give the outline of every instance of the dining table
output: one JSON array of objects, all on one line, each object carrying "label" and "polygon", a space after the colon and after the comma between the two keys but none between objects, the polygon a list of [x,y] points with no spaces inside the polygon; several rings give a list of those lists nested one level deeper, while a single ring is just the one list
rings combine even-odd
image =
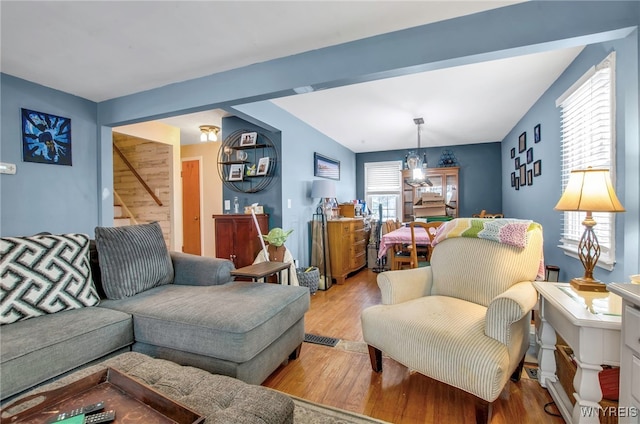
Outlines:
[{"label": "dining table", "polygon": [[[411,228],[408,226],[403,226],[399,228],[382,235],[381,238],[378,254],[378,258],[382,258],[387,252],[389,248],[396,244],[412,244],[411,233]],[[426,231],[423,227],[416,227],[415,230],[416,245],[421,246],[430,246],[430,239]]]}]

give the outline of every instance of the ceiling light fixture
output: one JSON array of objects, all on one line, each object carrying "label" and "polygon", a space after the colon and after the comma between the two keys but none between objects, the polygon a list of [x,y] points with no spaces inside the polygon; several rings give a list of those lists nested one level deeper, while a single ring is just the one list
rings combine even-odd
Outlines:
[{"label": "ceiling light fixture", "polygon": [[409,151],[406,157],[406,162],[408,169],[412,170],[411,178],[406,180],[406,183],[414,187],[427,186],[431,186],[434,184],[426,177],[425,173],[427,166],[426,152],[423,152],[423,159],[420,158],[421,138],[421,125],[425,123],[423,118],[414,118],[414,122],[417,126],[417,132],[418,148],[416,152],[412,151]]},{"label": "ceiling light fixture", "polygon": [[201,142],[214,141],[218,141],[218,132],[220,131],[220,127],[212,125],[201,125],[199,128],[201,132],[200,139]]}]

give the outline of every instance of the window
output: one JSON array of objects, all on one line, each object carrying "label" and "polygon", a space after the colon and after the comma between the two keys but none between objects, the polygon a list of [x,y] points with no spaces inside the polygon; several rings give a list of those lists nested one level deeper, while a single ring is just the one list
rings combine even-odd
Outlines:
[{"label": "window", "polygon": [[[568,181],[570,172],[577,169],[585,169],[589,166],[602,169],[609,168],[611,179],[615,187],[615,63],[615,52],[609,55],[602,63],[591,69],[556,101],[556,106],[560,107],[561,113],[561,179],[563,192]],[[601,248],[601,253],[597,266],[611,270],[615,262],[615,228],[615,218],[613,213],[592,213],[597,224],[594,229]],[[560,246],[567,254],[577,257],[577,246],[584,230],[582,223],[586,212],[563,212]]]},{"label": "window", "polygon": [[377,217],[380,205],[382,206],[382,222],[391,219],[399,219],[401,214],[401,197],[402,179],[401,177],[402,161],[389,161],[381,162],[365,163],[365,193],[366,201],[373,215]]}]

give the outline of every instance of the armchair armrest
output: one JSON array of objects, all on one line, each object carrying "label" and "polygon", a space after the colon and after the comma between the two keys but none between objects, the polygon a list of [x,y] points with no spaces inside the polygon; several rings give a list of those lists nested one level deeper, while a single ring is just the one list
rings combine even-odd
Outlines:
[{"label": "armchair armrest", "polygon": [[233,280],[230,273],[234,268],[233,262],[226,259],[199,256],[180,252],[171,251],[170,254],[173,264],[174,270],[174,284],[181,285],[203,286],[206,285],[219,285],[227,283]]},{"label": "armchair armrest", "polygon": [[512,324],[519,321],[527,315],[537,302],[537,293],[531,282],[525,281],[516,284],[492,300],[488,307],[487,312],[485,326],[485,334],[497,340],[506,345],[509,345],[511,333]]},{"label": "armchair armrest", "polygon": [[431,266],[405,270],[387,271],[379,274],[377,278],[377,283],[381,291],[382,297],[382,304],[395,304],[429,295],[431,291],[432,281],[432,277]]}]

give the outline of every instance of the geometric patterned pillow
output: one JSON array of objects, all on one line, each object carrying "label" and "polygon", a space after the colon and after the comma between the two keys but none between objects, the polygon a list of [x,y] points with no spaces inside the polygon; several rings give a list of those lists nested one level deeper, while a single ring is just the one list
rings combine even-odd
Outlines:
[{"label": "geometric patterned pillow", "polygon": [[89,237],[84,234],[66,234],[64,235],[38,235],[26,237],[0,237],[0,324],[6,324],[42,315],[94,305],[100,301],[92,280],[89,259]]}]

